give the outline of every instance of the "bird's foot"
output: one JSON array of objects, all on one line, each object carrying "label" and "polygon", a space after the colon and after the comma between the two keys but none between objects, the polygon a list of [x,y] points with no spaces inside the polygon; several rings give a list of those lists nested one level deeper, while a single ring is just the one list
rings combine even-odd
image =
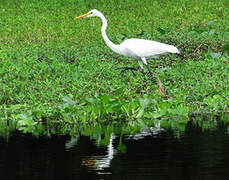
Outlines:
[{"label": "bird's foot", "polygon": [[139,70],[137,68],[129,67],[122,67],[117,69],[124,69],[120,72],[122,73],[128,70],[132,70],[130,71],[134,74],[132,75],[136,75],[134,71]]},{"label": "bird's foot", "polygon": [[148,66],[146,66],[148,70],[150,77],[154,76],[153,75]]},{"label": "bird's foot", "polygon": [[149,71],[150,78],[151,77],[153,77],[153,75],[151,71]]},{"label": "bird's foot", "polygon": [[146,74],[150,74],[148,75],[151,77],[153,77],[153,75],[151,71],[150,71],[147,73],[143,70],[141,70],[141,72],[144,76],[144,78]]}]

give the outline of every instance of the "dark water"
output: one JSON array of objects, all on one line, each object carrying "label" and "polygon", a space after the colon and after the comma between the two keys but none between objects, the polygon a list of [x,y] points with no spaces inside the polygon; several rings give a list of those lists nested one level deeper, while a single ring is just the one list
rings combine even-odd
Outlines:
[{"label": "dark water", "polygon": [[116,135],[112,134],[108,146],[97,146],[95,142],[88,137],[83,136],[70,140],[70,137],[62,136],[53,136],[50,138],[40,137],[39,139],[30,135],[25,135],[17,133],[10,137],[9,142],[5,142],[2,138],[0,141],[0,179],[25,180],[36,180],[41,179],[45,180],[60,179],[129,179],[139,179],[143,180],[148,179],[172,179],[176,180],[181,179],[188,179],[192,180],[197,179],[229,179],[229,136],[225,133],[226,129],[223,127],[219,127],[215,130],[203,132],[200,128],[189,126],[180,138],[174,137],[173,131],[162,132],[155,135],[145,132],[132,137],[125,135],[121,137]]}]

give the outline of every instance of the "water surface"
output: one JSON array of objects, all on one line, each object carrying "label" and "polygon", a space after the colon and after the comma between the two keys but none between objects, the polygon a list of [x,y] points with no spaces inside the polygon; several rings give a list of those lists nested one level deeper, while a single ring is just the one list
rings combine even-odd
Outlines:
[{"label": "water surface", "polygon": [[79,136],[72,138],[65,136],[42,137],[38,138],[28,134],[14,133],[7,142],[2,138],[0,141],[0,169],[1,179],[25,179],[33,180],[40,179],[46,180],[57,179],[138,179],[172,179],[176,180],[181,179],[228,179],[229,167],[229,137],[224,126],[220,126],[213,130],[203,131],[199,128],[189,124],[184,132],[178,139],[172,131],[164,131],[156,133],[145,131],[134,136],[125,135],[119,136],[120,135],[111,134],[106,146],[97,145],[96,141],[85,136]]}]

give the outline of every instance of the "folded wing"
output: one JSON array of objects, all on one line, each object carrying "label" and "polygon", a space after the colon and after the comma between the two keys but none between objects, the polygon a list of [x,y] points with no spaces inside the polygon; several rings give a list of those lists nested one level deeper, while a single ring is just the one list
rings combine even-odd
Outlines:
[{"label": "folded wing", "polygon": [[149,40],[138,39],[134,39],[134,38],[132,39],[128,39],[124,41],[121,45],[123,47],[124,47],[126,52],[128,52],[128,50],[132,57],[133,56],[141,58],[141,57],[150,58],[156,58],[161,55],[169,53],[180,53],[178,49],[174,46],[158,42]]}]

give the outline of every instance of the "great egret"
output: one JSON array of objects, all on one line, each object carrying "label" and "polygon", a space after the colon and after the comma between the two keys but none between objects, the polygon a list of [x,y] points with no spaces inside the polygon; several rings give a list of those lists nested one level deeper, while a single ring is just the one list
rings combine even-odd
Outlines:
[{"label": "great egret", "polygon": [[137,59],[143,73],[144,73],[144,69],[143,64],[146,66],[151,76],[152,76],[152,74],[147,64],[147,63],[146,59],[153,58],[157,58],[161,55],[169,53],[180,53],[178,49],[174,46],[154,41],[150,40],[138,39],[135,38],[127,39],[123,42],[121,44],[117,45],[110,41],[106,34],[107,22],[107,21],[104,15],[99,11],[95,9],[94,9],[83,15],[76,17],[75,20],[77,20],[81,18],[88,17],[98,16],[102,21],[102,26],[101,30],[102,36],[105,42],[110,48],[110,49],[116,53],[129,57]]}]

